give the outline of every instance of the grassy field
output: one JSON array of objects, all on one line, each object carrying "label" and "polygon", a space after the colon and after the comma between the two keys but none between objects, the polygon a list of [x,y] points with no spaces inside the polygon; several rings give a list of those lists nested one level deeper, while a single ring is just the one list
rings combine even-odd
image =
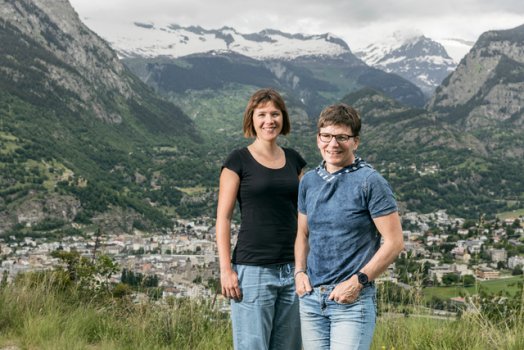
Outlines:
[{"label": "grassy field", "polygon": [[478,294],[481,288],[490,293],[497,293],[501,291],[506,291],[512,294],[518,290],[517,282],[524,282],[524,276],[518,276],[516,277],[504,278],[496,280],[482,281],[471,287],[454,286],[446,287],[429,287],[423,289],[424,299],[429,301],[434,296],[443,299],[447,299],[460,296],[461,294],[467,293],[464,295],[473,295]]},{"label": "grassy field", "polygon": [[11,285],[0,286],[0,350],[12,345],[14,349],[64,350],[87,349],[91,350],[128,349],[227,349],[231,341],[231,329],[227,315],[217,311],[211,306],[211,302],[173,299],[163,305],[150,301],[135,303],[128,297],[103,296],[100,291],[80,289],[70,285],[64,275],[56,274],[48,274],[43,278],[33,275],[24,276]]},{"label": "grassy field", "polygon": [[442,320],[424,317],[411,317],[382,318],[378,320],[371,349],[376,350],[405,350],[416,349],[424,350],[428,349],[439,350],[490,350],[494,349],[517,350],[524,349],[524,333],[522,327],[504,330],[497,328],[478,315],[465,315],[459,320]]},{"label": "grassy field", "polygon": [[[129,297],[110,294],[101,295],[99,290],[87,290],[71,285],[64,274],[24,275],[13,284],[0,284],[0,349],[20,350],[24,349],[59,350],[132,350],[146,349],[157,350],[184,349],[199,350],[232,349],[231,325],[227,314],[217,311],[211,300],[169,299],[167,303],[148,301],[134,303]],[[430,349],[484,350],[495,349],[519,350],[524,349],[524,318],[512,323],[495,324],[479,313],[464,313],[460,319],[450,319],[446,320],[413,314],[404,316],[400,314],[390,314],[378,318],[372,346],[373,350]]]},{"label": "grassy field", "polygon": [[520,210],[516,210],[500,213],[496,215],[498,218],[502,220],[507,219],[516,219],[521,216],[524,216],[524,209],[518,209]]}]

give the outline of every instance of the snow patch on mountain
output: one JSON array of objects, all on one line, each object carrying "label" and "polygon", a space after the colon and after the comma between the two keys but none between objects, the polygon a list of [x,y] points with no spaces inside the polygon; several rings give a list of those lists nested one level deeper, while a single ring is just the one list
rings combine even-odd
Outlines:
[{"label": "snow patch on mountain", "polygon": [[269,29],[256,33],[246,34],[238,33],[234,28],[226,27],[216,30],[208,30],[198,26],[183,27],[175,24],[164,24],[135,22],[120,28],[104,31],[102,26],[98,26],[96,20],[84,19],[89,26],[110,43],[113,48],[123,57],[145,57],[149,58],[161,56],[178,57],[199,53],[213,51],[232,51],[256,59],[292,59],[302,56],[337,56],[351,52],[347,44],[341,39],[330,33],[315,35],[289,34]]},{"label": "snow patch on mountain", "polygon": [[417,85],[427,96],[431,95],[435,89],[443,80],[447,75],[453,71],[456,66],[456,62],[449,56],[443,45],[420,34],[419,32],[414,31],[412,32],[397,32],[387,38],[382,42],[370,45],[355,54],[369,65],[387,72],[397,74]]}]

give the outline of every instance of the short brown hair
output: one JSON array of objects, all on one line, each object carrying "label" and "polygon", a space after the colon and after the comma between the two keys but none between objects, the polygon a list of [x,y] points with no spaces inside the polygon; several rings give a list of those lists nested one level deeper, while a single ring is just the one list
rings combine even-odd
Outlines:
[{"label": "short brown hair", "polygon": [[244,137],[256,137],[256,132],[253,123],[253,114],[255,109],[259,106],[271,102],[280,110],[283,116],[283,122],[282,129],[280,133],[282,135],[287,135],[290,131],[290,122],[288,112],[284,100],[278,92],[270,88],[265,88],[257,91],[252,95],[247,104],[243,118],[243,129]]},{"label": "short brown hair", "polygon": [[361,120],[358,112],[352,107],[346,104],[342,103],[338,103],[327,107],[321,112],[317,125],[319,132],[322,127],[333,125],[343,125],[347,126],[351,129],[353,136],[358,137],[361,127]]}]

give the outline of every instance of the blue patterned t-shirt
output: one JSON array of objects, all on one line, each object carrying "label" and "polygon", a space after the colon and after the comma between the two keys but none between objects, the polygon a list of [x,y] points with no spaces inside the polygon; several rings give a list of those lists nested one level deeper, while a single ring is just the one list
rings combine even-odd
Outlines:
[{"label": "blue patterned t-shirt", "polygon": [[354,163],[332,174],[328,173],[324,168],[323,164],[305,174],[299,185],[298,208],[299,212],[307,216],[309,249],[307,260],[307,271],[311,282],[314,287],[322,285],[336,284],[348,279],[366,265],[379,248],[381,237],[374,224],[373,218],[390,214],[397,211],[397,205],[391,188],[385,179],[367,163],[357,158]]}]

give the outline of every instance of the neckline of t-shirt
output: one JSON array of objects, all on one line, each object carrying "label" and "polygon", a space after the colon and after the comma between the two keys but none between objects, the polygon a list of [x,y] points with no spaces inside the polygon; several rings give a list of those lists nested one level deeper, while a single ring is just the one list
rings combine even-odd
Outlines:
[{"label": "neckline of t-shirt", "polygon": [[281,147],[284,152],[285,161],[283,166],[279,168],[271,168],[264,165],[257,161],[253,155],[248,148],[249,147],[244,147],[245,150],[248,154],[251,159],[257,164],[261,167],[265,169],[272,170],[276,170],[276,171],[284,169],[287,165],[287,156],[286,151],[284,147]]},{"label": "neckline of t-shirt", "polygon": [[353,163],[333,173],[329,173],[324,167],[325,161],[322,161],[316,169],[317,174],[324,180],[328,182],[332,181],[334,179],[338,176],[349,173],[353,172],[359,169],[369,165],[365,162],[358,156]]}]

